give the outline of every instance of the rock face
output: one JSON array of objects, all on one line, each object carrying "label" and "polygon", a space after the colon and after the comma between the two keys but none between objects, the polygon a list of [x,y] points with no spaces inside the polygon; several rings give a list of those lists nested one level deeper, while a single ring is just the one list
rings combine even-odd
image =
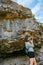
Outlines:
[{"label": "rock face", "polygon": [[39,39],[35,42],[38,42],[38,40],[42,40],[38,37],[42,36],[42,33],[41,33],[39,24],[33,16],[31,10],[20,5],[19,5],[16,3],[9,0],[0,0],[0,52],[3,53],[12,53],[13,51],[22,50],[24,47],[24,39],[26,34],[25,33],[25,32],[29,32],[27,33],[33,36],[34,36],[35,41],[37,39]]},{"label": "rock face", "polygon": [[0,0],[0,3],[6,3],[11,2],[11,0]]},{"label": "rock face", "polygon": [[17,4],[18,3],[13,2],[9,0],[1,0],[0,3],[1,1],[0,6],[0,13],[1,11],[0,15],[0,19],[3,19],[1,18],[6,19],[4,18],[9,19],[21,18],[25,18],[32,17],[32,12],[29,10],[31,9],[29,9]]}]

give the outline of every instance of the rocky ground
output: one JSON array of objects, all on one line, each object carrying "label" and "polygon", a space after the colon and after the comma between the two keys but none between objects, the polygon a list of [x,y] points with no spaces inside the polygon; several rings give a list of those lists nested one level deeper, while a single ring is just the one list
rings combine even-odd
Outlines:
[{"label": "rocky ground", "polygon": [[14,54],[9,54],[8,57],[7,55],[5,59],[5,57],[1,58],[0,59],[0,65],[29,65],[29,57],[22,52],[24,51],[21,51],[17,52],[19,51],[12,53]]},{"label": "rocky ground", "polygon": [[0,62],[0,65],[29,65],[29,58],[25,56],[20,56],[15,58],[13,57],[14,58],[9,58],[5,59],[1,64]]},{"label": "rocky ground", "polygon": [[[17,52],[19,51],[15,52],[12,54],[7,55],[6,57],[0,58],[0,65],[29,65],[29,58],[26,54],[25,55],[23,51],[21,51]],[[43,65],[43,45],[42,48],[36,52],[36,55],[37,65]]]}]

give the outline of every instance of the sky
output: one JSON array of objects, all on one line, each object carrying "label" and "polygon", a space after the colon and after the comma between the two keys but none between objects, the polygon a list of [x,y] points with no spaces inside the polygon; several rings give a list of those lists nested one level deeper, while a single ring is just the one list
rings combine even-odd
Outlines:
[{"label": "sky", "polygon": [[11,0],[18,3],[26,7],[31,9],[32,13],[36,16],[34,17],[39,21],[37,22],[43,23],[43,0]]}]

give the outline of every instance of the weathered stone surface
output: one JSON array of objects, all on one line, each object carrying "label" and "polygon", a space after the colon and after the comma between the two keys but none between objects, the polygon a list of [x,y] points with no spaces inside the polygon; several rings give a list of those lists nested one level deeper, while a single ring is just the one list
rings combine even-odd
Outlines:
[{"label": "weathered stone surface", "polygon": [[[29,33],[27,34],[33,36],[34,40],[35,43],[39,43],[38,44],[38,47],[40,47],[40,43],[43,42],[43,38],[42,34],[43,36],[43,31],[40,29],[42,29],[39,24],[36,20],[32,15],[32,14],[31,10],[22,6],[17,4],[17,3],[7,0],[6,1],[4,0],[0,0],[0,53],[11,53],[18,50],[22,50],[24,47],[24,39],[26,35],[25,33]],[[37,44],[34,45],[36,45],[37,47]],[[7,3],[7,1],[8,1],[8,2]],[[41,31],[42,31],[42,32],[41,33]]]},{"label": "weathered stone surface", "polygon": [[32,13],[31,10],[22,6],[17,4],[17,3],[10,1],[12,0],[8,0],[4,1],[6,0],[1,0],[0,3],[1,1],[0,6],[0,19],[6,19],[4,18],[9,19],[22,18],[31,18],[32,17]]}]

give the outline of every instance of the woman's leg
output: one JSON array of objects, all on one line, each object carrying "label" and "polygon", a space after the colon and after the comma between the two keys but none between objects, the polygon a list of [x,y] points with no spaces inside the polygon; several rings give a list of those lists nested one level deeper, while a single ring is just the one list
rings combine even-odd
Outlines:
[{"label": "woman's leg", "polygon": [[34,65],[33,64],[34,59],[32,58],[30,58],[30,65]]},{"label": "woman's leg", "polygon": [[33,60],[34,65],[37,65],[36,60],[34,57]]}]

